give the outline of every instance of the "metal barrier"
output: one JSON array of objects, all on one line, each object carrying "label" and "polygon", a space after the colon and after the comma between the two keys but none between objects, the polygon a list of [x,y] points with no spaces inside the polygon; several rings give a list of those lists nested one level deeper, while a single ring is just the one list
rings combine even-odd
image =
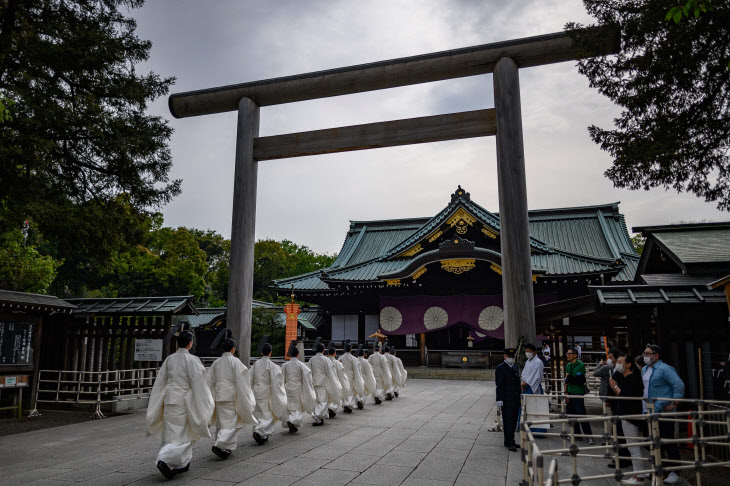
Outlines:
[{"label": "metal barrier", "polygon": [[129,400],[135,400],[149,397],[150,392],[157,374],[158,368],[115,370],[97,372],[54,370],[40,370],[35,400],[35,408],[30,413],[30,417],[40,415],[37,409],[38,403],[71,404],[80,404],[97,405],[93,418],[105,418],[101,410],[101,405]]},{"label": "metal barrier", "polygon": [[[575,486],[585,481],[613,479],[619,482],[625,477],[645,475],[653,475],[651,485],[663,485],[665,473],[684,471],[695,471],[696,486],[702,485],[702,472],[708,468],[730,467],[730,401],[654,398],[650,399],[619,397],[598,397],[614,400],[641,400],[646,402],[647,413],[639,415],[610,416],[606,403],[603,403],[603,415],[566,415],[565,398],[576,398],[576,395],[523,395],[523,410],[527,412],[527,401],[559,399],[561,413],[542,413],[550,417],[544,420],[524,421],[520,427],[523,473],[522,486],[552,486],[569,483]],[[613,472],[580,477],[578,473],[578,461],[580,457],[614,459],[615,464]],[[674,460],[662,458],[661,445],[689,443],[693,450],[694,460]],[[648,437],[631,437],[618,434],[618,420],[644,421],[647,425]],[[661,438],[659,422],[687,425],[692,434],[687,438]],[[665,400],[691,406],[694,410],[655,413],[655,402]],[[547,456],[567,456],[571,457],[572,471],[561,480],[558,474],[558,459],[551,459],[546,467]],[[631,447],[649,447],[649,457],[619,458],[619,451]],[[585,422],[599,424],[604,433],[587,435],[575,432],[574,425]],[[646,462],[647,466],[638,471],[623,471],[619,468],[621,459]],[[562,441],[562,447],[541,450],[535,437],[542,438],[555,438]],[[602,440],[605,444],[580,446],[575,442],[585,438]],[[531,428],[545,429],[545,432],[532,432]],[[559,427],[559,432],[550,431],[553,426]]]}]

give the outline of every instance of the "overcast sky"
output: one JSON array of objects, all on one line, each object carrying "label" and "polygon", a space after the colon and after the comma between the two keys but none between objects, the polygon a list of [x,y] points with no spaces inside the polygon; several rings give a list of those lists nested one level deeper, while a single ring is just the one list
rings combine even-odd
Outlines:
[{"label": "overcast sky", "polygon": [[[151,58],[143,68],[177,78],[172,93],[365,63],[561,31],[567,21],[591,22],[579,0],[503,1],[439,0],[393,1],[216,1],[148,0],[147,5],[133,12],[141,39],[152,40]],[[263,162],[259,163],[256,238],[288,239],[319,252],[339,252],[350,221],[433,216],[444,207],[458,184],[470,192],[473,200],[492,211],[498,211],[495,138],[483,138]],[[730,216],[693,196],[660,189],[634,192],[615,188],[602,174],[610,166],[611,158],[589,139],[587,128],[592,123],[608,129],[619,110],[589,85],[572,62],[520,70],[520,76],[529,208],[538,209],[600,204],[620,201],[629,227],[695,220],[730,220]],[[166,225],[212,229],[230,237],[236,122],[235,112],[176,120],[169,114],[166,97],[152,104],[150,111],[168,118],[175,132],[170,141],[174,164],[171,177],[183,179],[182,194],[163,209]],[[492,75],[480,76],[262,108],[260,136],[488,108],[493,107]]]}]

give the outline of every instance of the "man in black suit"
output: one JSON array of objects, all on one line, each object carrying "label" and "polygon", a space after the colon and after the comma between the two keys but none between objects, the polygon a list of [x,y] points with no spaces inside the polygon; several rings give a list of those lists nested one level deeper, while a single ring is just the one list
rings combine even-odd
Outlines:
[{"label": "man in black suit", "polygon": [[506,348],[504,354],[504,362],[499,365],[495,370],[496,392],[496,403],[502,412],[504,439],[504,446],[509,448],[510,451],[516,451],[517,448],[514,437],[520,409],[521,381],[519,373],[519,369],[515,364],[515,357],[516,349],[512,348]]}]

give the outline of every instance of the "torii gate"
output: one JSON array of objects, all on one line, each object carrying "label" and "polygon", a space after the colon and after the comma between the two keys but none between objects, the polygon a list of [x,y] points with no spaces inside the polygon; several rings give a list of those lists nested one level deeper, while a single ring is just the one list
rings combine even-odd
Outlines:
[{"label": "torii gate", "polygon": [[[502,264],[502,275],[506,345],[515,346],[522,335],[532,343],[536,338],[529,238],[527,198],[518,69],[579,59],[583,54],[564,32],[557,33],[323,71],[175,94],[169,96],[169,106],[172,116],[181,118],[238,110],[227,323],[237,341],[241,360],[248,365],[250,356],[257,178],[258,161],[265,160],[496,135]],[[342,95],[483,74],[493,72],[495,108],[265,137],[259,137],[259,107]],[[618,51],[617,38],[606,32],[605,54]]]}]

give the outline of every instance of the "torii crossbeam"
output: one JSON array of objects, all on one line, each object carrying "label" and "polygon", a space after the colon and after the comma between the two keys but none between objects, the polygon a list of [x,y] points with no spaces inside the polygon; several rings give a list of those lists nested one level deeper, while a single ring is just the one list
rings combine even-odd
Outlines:
[{"label": "torii crossbeam", "polygon": [[[177,118],[205,115],[237,110],[238,116],[227,323],[238,343],[239,355],[244,364],[249,364],[252,308],[257,176],[258,161],[265,160],[496,135],[505,325],[505,341],[508,346],[515,346],[521,336],[534,343],[536,333],[530,255],[525,168],[518,69],[580,59],[586,57],[565,32],[551,34],[292,76],[175,94],[169,97],[170,113]],[[495,108],[489,109],[368,124],[259,138],[259,107],[336,96],[482,74],[493,72]],[[618,52],[618,38],[606,31],[604,51],[592,55]]]}]

